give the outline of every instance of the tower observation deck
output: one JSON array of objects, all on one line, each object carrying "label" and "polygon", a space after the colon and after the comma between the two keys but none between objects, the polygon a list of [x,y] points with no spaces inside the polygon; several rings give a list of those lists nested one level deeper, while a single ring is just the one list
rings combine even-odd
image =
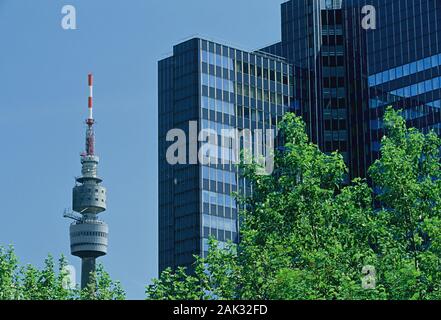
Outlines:
[{"label": "tower observation deck", "polygon": [[91,273],[95,271],[96,267],[96,259],[107,254],[109,229],[107,224],[99,220],[98,215],[106,210],[106,188],[101,185],[102,180],[98,175],[97,169],[99,162],[99,158],[95,153],[95,140],[93,112],[93,77],[90,73],[88,77],[90,90],[89,105],[89,117],[86,121],[87,128],[86,133],[86,150],[81,156],[82,171],[80,177],[76,178],[75,185],[73,189],[72,208],[75,213],[65,212],[65,217],[75,220],[70,227],[70,232],[71,254],[82,259],[81,288],[85,288],[90,282]]}]

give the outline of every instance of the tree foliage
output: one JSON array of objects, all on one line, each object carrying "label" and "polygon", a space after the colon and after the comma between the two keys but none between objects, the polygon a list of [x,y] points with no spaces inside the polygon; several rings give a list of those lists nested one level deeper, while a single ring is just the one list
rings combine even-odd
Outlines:
[{"label": "tree foliage", "polygon": [[[441,279],[441,221],[440,138],[434,133],[424,134],[414,129],[408,129],[400,113],[389,108],[385,117],[386,135],[382,141],[381,158],[372,165],[369,172],[374,190],[364,180],[356,179],[349,184],[344,183],[347,170],[341,154],[324,154],[308,140],[302,120],[291,114],[286,115],[281,126],[281,132],[286,142],[283,150],[276,154],[274,175],[262,176],[257,174],[257,165],[242,166],[245,178],[250,182],[253,192],[251,196],[238,199],[243,209],[240,214],[241,223],[240,243],[222,248],[212,239],[208,256],[204,259],[196,257],[195,272],[188,276],[182,267],[175,273],[168,269],[147,288],[147,296],[152,299],[323,299],[331,300],[344,299],[439,299]],[[371,274],[363,273],[367,269]]]},{"label": "tree foliage", "polygon": [[391,298],[398,299],[441,299],[441,268],[440,252],[441,231],[441,179],[440,154],[441,142],[439,137],[433,131],[425,135],[415,129],[407,129],[403,118],[396,112],[389,110],[385,117],[385,123],[388,134],[382,141],[381,160],[377,161],[370,169],[370,174],[377,188],[377,199],[381,204],[382,208],[378,213],[378,220],[381,225],[378,234],[378,246],[382,257],[379,261],[379,271],[385,287]]},{"label": "tree foliage", "polygon": [[41,270],[31,265],[20,267],[13,248],[8,248],[0,247],[0,300],[120,300],[125,298],[125,294],[119,283],[111,280],[109,274],[105,272],[102,266],[98,267],[96,272],[92,275],[93,281],[86,289],[80,290],[78,286],[72,289],[70,287],[66,281],[67,273],[66,268],[67,262],[64,257],[59,258],[58,266],[50,255],[45,261],[44,266]]}]

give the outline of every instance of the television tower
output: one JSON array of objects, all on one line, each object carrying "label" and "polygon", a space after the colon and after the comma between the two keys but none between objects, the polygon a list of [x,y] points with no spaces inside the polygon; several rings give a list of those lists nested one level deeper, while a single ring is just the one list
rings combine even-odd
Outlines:
[{"label": "television tower", "polygon": [[97,167],[99,162],[99,158],[95,153],[95,138],[94,127],[95,121],[93,117],[93,75],[89,73],[88,78],[90,94],[88,104],[89,116],[86,122],[87,127],[86,132],[86,151],[81,154],[82,173],[81,177],[76,178],[76,182],[73,191],[72,207],[73,211],[65,211],[64,217],[74,220],[70,227],[70,232],[71,254],[82,259],[81,284],[81,288],[85,288],[90,282],[91,273],[95,271],[96,267],[96,259],[107,254],[108,242],[108,225],[98,219],[98,215],[106,210],[106,190],[101,184],[103,180],[97,176]]}]

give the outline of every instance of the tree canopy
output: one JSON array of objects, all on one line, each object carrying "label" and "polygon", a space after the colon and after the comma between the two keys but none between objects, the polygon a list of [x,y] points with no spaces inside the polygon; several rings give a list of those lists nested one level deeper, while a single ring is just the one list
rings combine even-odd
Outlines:
[{"label": "tree canopy", "polygon": [[51,255],[46,259],[43,268],[39,269],[32,265],[28,265],[20,267],[13,248],[8,248],[0,247],[0,300],[120,300],[125,299],[125,294],[119,282],[114,282],[100,264],[95,273],[91,274],[93,280],[85,290],[80,290],[78,286],[68,284],[66,270],[67,262],[64,256],[60,258],[57,265]]},{"label": "tree canopy", "polygon": [[364,180],[356,179],[350,183],[345,183],[347,168],[340,153],[325,154],[310,142],[305,132],[305,123],[293,114],[286,115],[280,128],[286,144],[275,156],[275,174],[263,177],[257,173],[257,164],[241,168],[252,187],[252,195],[246,198],[237,197],[243,209],[240,214],[241,224],[239,245],[230,244],[225,248],[212,239],[208,256],[204,258],[196,257],[195,272],[189,276],[182,267],[175,272],[167,270],[146,289],[149,299],[325,299],[329,300],[388,299],[439,299],[441,279],[441,206],[440,153],[441,141],[435,132],[424,134],[415,129],[408,129],[401,113],[389,107],[385,116],[385,136],[382,141],[381,156],[368,171],[374,189]]}]

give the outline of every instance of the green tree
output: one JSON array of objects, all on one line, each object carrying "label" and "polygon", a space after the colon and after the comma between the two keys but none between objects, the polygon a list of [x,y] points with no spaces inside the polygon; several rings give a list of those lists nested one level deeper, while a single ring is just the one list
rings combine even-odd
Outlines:
[{"label": "green tree", "polygon": [[64,268],[68,264],[63,256],[59,261],[57,273],[55,270],[55,265],[54,260],[50,255],[45,261],[45,265],[43,269],[39,270],[35,267],[31,265],[22,268],[17,276],[17,286],[20,291],[20,299],[25,300],[65,300],[76,299],[76,294],[75,290],[71,290],[63,286],[63,281],[67,275]]},{"label": "green tree", "polygon": [[200,300],[204,298],[204,293],[203,288],[198,280],[202,278],[187,275],[184,268],[178,268],[175,273],[170,269],[166,269],[162,274],[163,276],[161,280],[154,279],[153,284],[147,287],[146,292],[150,300]]},{"label": "green tree", "polygon": [[398,112],[389,109],[385,117],[385,125],[387,134],[382,142],[381,157],[370,169],[370,174],[376,187],[378,195],[377,199],[381,204],[381,209],[378,213],[379,225],[382,226],[378,241],[381,260],[379,262],[380,279],[386,288],[390,299],[440,299],[441,271],[441,178],[440,155],[441,141],[435,132],[431,132],[426,135],[413,128],[407,130],[405,122]]},{"label": "green tree", "polygon": [[87,287],[82,290],[80,295],[82,300],[125,300],[125,293],[119,281],[113,281],[108,273],[104,269],[103,265],[99,264],[95,272],[91,274],[91,280]]},{"label": "green tree", "polygon": [[118,300],[125,299],[125,294],[119,282],[112,281],[109,275],[102,266],[98,266],[97,270],[93,275],[93,282],[85,289],[81,290],[77,287],[73,289],[67,287],[65,279],[67,275],[66,270],[67,262],[64,257],[60,257],[57,267],[51,255],[46,259],[44,266],[41,270],[31,265],[20,267],[16,256],[12,247],[6,248],[0,247],[0,300],[103,300]]},{"label": "green tree", "polygon": [[[338,153],[324,154],[308,140],[302,120],[291,114],[286,115],[280,129],[286,142],[284,150],[275,155],[275,174],[268,176],[258,175],[258,165],[241,166],[244,177],[251,183],[253,194],[245,198],[237,197],[242,207],[240,244],[219,248],[215,240],[211,241],[209,255],[204,259],[196,258],[194,275],[188,276],[182,268],[176,274],[168,270],[147,289],[147,297],[158,299],[167,299],[173,296],[173,288],[184,288],[179,297],[186,299],[402,299],[437,299],[440,273],[440,178],[440,139],[433,133],[425,135],[414,129],[407,129],[400,113],[389,109],[385,117],[387,134],[382,143],[382,156],[371,168],[370,173],[376,189],[375,194],[365,181],[356,178],[349,186],[344,183],[347,170],[342,157]],[[363,287],[363,267],[374,266],[377,276],[373,287]]]},{"label": "green tree", "polygon": [[0,246],[0,300],[14,300],[20,298],[20,289],[18,285],[18,271],[17,258],[12,248],[6,249]]}]

